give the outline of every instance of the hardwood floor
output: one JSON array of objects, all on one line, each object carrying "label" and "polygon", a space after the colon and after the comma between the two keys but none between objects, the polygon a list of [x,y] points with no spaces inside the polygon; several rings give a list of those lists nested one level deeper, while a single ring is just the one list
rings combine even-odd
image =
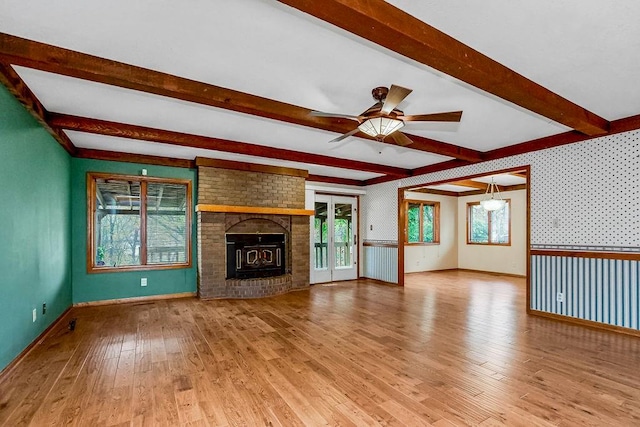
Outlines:
[{"label": "hardwood floor", "polygon": [[335,283],[277,297],[246,301],[205,301],[186,299],[72,309],[70,315],[78,320],[74,333],[61,326],[0,382],[0,425],[152,426],[169,425],[219,426],[234,425],[261,426],[376,425],[581,426],[640,425],[640,339],[525,315],[525,279],[470,272],[451,272],[408,274],[405,289],[366,281]]}]

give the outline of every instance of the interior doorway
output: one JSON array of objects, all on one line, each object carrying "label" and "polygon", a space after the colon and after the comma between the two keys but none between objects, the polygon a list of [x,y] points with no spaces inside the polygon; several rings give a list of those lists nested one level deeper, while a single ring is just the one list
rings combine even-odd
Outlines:
[{"label": "interior doorway", "polygon": [[313,249],[313,258],[312,283],[323,283],[344,280],[354,280],[358,278],[357,259],[357,197],[316,194],[314,206],[315,212],[312,229]]},{"label": "interior doorway", "polygon": [[[483,271],[529,278],[530,216],[530,166],[513,168],[401,188],[398,193],[398,248],[398,284],[404,285],[404,273],[455,269]],[[487,208],[482,202],[492,197],[489,191],[493,182],[497,199],[504,199],[501,208]],[[440,217],[433,220],[422,211],[427,208],[433,210],[434,218],[438,212]],[[428,226],[440,227],[440,235],[427,233]]]}]

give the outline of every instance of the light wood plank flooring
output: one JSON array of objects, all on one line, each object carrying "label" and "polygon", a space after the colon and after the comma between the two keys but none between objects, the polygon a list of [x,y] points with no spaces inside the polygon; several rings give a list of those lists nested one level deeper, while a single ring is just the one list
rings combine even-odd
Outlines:
[{"label": "light wood plank flooring", "polygon": [[405,289],[366,281],[335,283],[277,297],[246,301],[204,301],[188,299],[72,309],[71,316],[78,318],[75,332],[60,327],[0,382],[0,425],[153,426],[169,425],[218,426],[236,425],[257,426],[387,425],[428,426],[474,425],[481,426],[640,426],[640,339],[525,315],[525,279],[461,271],[409,274]]}]

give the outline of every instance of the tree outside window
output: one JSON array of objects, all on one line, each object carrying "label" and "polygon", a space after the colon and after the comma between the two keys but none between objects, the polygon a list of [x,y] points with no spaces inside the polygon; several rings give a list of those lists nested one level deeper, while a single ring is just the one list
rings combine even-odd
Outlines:
[{"label": "tree outside window", "polygon": [[191,231],[191,182],[186,180],[175,180],[144,177],[89,173],[88,178],[89,193],[88,208],[88,221],[91,226],[88,242],[88,271],[93,272],[114,270],[183,267],[191,265],[190,237]]},{"label": "tree outside window", "polygon": [[495,211],[487,211],[477,202],[467,203],[467,209],[468,232],[467,241],[468,244],[503,245],[510,245],[510,200],[505,200],[506,204],[503,208]]},{"label": "tree outside window", "polygon": [[411,244],[435,244],[439,243],[439,202],[408,200],[405,203],[405,217],[406,243]]}]

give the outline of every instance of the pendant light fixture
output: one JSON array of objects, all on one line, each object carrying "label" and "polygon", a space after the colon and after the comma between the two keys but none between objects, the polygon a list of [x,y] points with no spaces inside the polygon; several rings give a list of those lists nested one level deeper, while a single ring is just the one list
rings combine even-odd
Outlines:
[{"label": "pendant light fixture", "polygon": [[494,177],[491,178],[491,183],[489,184],[485,193],[485,198],[479,203],[483,208],[488,211],[493,211],[501,209],[506,205],[506,201],[501,198],[500,193],[498,187],[494,182]]}]

